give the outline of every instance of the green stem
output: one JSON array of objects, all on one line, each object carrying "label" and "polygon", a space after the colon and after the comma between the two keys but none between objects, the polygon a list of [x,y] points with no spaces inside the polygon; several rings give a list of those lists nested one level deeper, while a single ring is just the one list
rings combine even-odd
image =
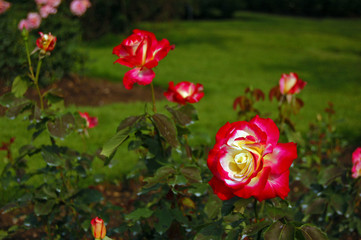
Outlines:
[{"label": "green stem", "polygon": [[26,51],[29,68],[29,72],[30,70],[31,77],[34,82],[35,78],[32,65],[30,55],[29,49],[28,42],[26,37],[24,37]]},{"label": "green stem", "polygon": [[258,218],[257,205],[257,200],[255,197],[254,202],[254,204],[253,208],[254,206],[254,211],[256,222],[257,223],[258,222]]},{"label": "green stem", "polygon": [[41,69],[42,60],[40,57],[38,62],[36,74],[34,81],[34,83],[35,85],[39,96],[41,109],[42,110],[44,109],[43,98],[42,94],[41,94],[38,82],[39,78],[40,69]]},{"label": "green stem", "polygon": [[153,112],[156,113],[157,111],[156,112],[155,98],[154,87],[152,81],[150,85],[151,85],[152,98],[153,106]]}]

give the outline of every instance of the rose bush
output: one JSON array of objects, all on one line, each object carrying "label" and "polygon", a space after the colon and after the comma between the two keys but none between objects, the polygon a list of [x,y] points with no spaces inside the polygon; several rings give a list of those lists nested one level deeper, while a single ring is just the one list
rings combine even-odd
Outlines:
[{"label": "rose bush", "polygon": [[159,61],[163,59],[167,55],[169,51],[174,49],[175,45],[170,45],[169,41],[165,39],[158,41],[153,33],[146,31],[136,29],[129,37],[123,40],[121,44],[113,48],[113,53],[119,57],[115,62],[134,69],[127,72],[124,77],[123,81],[124,85],[127,89],[131,89],[134,83],[137,83],[141,85],[146,85],[150,84],[155,76],[155,74],[152,68],[156,67]]},{"label": "rose bush", "polygon": [[178,103],[182,105],[184,105],[187,103],[194,103],[199,102],[201,98],[202,99],[204,95],[203,90],[203,85],[198,83],[195,85],[194,83],[188,82],[181,82],[177,84],[174,87],[174,82],[170,81],[172,82],[169,82],[169,86],[168,90],[164,93],[164,95],[169,101]]},{"label": "rose bush", "polygon": [[289,189],[289,168],[293,161],[297,156],[296,143],[278,143],[279,135],[279,131],[275,123],[270,119],[265,119],[257,116],[248,122],[243,121],[228,123],[221,127],[216,136],[216,142],[213,148],[210,152],[207,160],[208,166],[214,176],[209,183],[220,199],[227,200],[235,196],[243,198],[249,198],[253,196],[260,201],[276,197],[284,198],[288,195]]}]

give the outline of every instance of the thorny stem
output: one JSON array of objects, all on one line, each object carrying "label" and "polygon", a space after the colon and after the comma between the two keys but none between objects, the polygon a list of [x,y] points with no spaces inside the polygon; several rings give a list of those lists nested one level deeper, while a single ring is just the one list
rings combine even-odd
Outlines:
[{"label": "thorny stem", "polygon": [[152,97],[153,107],[153,111],[154,113],[158,112],[156,111],[155,96],[153,83],[152,82],[150,83],[151,87]]}]

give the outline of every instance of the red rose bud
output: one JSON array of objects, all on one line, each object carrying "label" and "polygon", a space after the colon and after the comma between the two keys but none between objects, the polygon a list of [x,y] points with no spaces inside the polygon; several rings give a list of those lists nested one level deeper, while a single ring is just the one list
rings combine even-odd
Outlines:
[{"label": "red rose bud", "polygon": [[123,40],[121,44],[113,48],[113,53],[119,57],[115,62],[128,67],[133,68],[125,74],[123,80],[124,85],[127,90],[131,89],[135,83],[142,85],[146,85],[150,84],[155,76],[155,74],[152,68],[156,67],[159,61],[166,57],[169,51],[174,49],[175,45],[170,45],[169,41],[165,39],[158,41],[155,36],[152,32],[145,31],[136,29],[129,37]]},{"label": "red rose bud", "polygon": [[86,120],[86,124],[87,128],[94,128],[96,125],[97,127],[98,121],[97,117],[90,117],[88,113],[87,112],[81,113],[83,112],[79,112],[79,115]]},{"label": "red rose bud", "polygon": [[203,85],[201,84],[196,84],[196,85],[190,82],[181,82],[174,86],[174,82],[169,82],[169,87],[167,91],[168,92],[164,92],[164,95],[169,101],[178,103],[184,105],[187,103],[195,103],[199,101],[204,96],[203,89]]},{"label": "red rose bud", "polygon": [[270,119],[265,119],[257,116],[248,122],[242,121],[231,123],[227,123],[220,129],[216,135],[216,142],[213,148],[209,153],[207,163],[209,168],[214,176],[209,182],[215,194],[222,200],[227,200],[237,196],[243,198],[255,197],[259,201],[279,197],[283,199],[289,194],[289,169],[294,159],[298,158],[297,157],[296,143],[278,143],[279,137],[279,131],[275,123]]},{"label": "red rose bud", "polygon": [[284,95],[291,95],[299,93],[305,86],[307,83],[300,79],[299,78],[297,74],[292,72],[288,75],[286,74],[282,74],[280,81],[279,80],[280,92]]},{"label": "red rose bud", "polygon": [[39,32],[40,36],[41,37],[37,39],[36,43],[39,49],[41,49],[42,52],[49,52],[53,50],[56,44],[57,38],[50,33],[48,34],[44,34],[41,32]]},{"label": "red rose bud", "polygon": [[106,230],[103,219],[97,217],[93,219],[92,218],[91,223],[92,233],[95,239],[103,239],[106,235]]}]

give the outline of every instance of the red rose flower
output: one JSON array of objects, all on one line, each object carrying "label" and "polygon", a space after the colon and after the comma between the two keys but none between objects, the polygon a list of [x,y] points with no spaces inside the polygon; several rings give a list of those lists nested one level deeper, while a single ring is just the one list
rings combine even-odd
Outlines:
[{"label": "red rose flower", "polygon": [[284,95],[292,95],[298,93],[304,88],[307,83],[300,79],[299,78],[297,74],[292,72],[288,75],[286,74],[282,74],[280,81],[279,80],[280,92]]},{"label": "red rose flower", "polygon": [[91,223],[92,233],[95,239],[103,239],[106,235],[106,230],[103,219],[97,217],[93,219],[92,218]]},{"label": "red rose flower", "polygon": [[183,105],[187,103],[195,103],[199,101],[204,96],[203,89],[203,85],[197,83],[196,85],[190,82],[182,82],[178,83],[175,87],[173,82],[169,82],[169,87],[167,91],[168,92],[164,92],[164,95],[169,101],[178,103]]},{"label": "red rose flower", "polygon": [[159,61],[163,59],[168,53],[169,51],[174,49],[175,45],[170,45],[168,40],[164,39],[160,41],[158,41],[153,33],[146,31],[134,29],[133,34],[127,38],[119,45],[113,48],[113,53],[119,57],[115,62],[134,69],[127,72],[124,77],[123,82],[127,89],[131,89],[134,83],[137,83],[141,85],[146,85],[150,84],[155,76],[155,74],[152,68],[156,67]]},{"label": "red rose flower", "polygon": [[288,195],[289,189],[289,168],[296,157],[297,159],[297,151],[295,143],[278,143],[279,135],[279,131],[275,123],[270,119],[264,119],[257,116],[248,122],[243,121],[228,123],[221,127],[216,136],[216,142],[213,148],[210,152],[207,160],[208,166],[214,176],[209,183],[220,199],[227,200],[235,196],[246,198],[253,196],[259,201],[276,197],[284,198]]},{"label": "red rose flower", "polygon": [[352,157],[353,166],[352,169],[352,176],[353,178],[357,178],[361,176],[361,147],[359,147],[353,152]]},{"label": "red rose flower", "polygon": [[81,113],[83,112],[79,112],[80,116],[86,120],[87,129],[88,128],[94,128],[96,125],[97,127],[98,121],[97,117],[90,117],[88,113],[87,112]]},{"label": "red rose flower", "polygon": [[39,32],[40,36],[37,40],[36,43],[39,49],[41,49],[41,51],[45,53],[53,50],[56,44],[57,38],[50,33],[48,34],[44,34],[41,32]]}]

